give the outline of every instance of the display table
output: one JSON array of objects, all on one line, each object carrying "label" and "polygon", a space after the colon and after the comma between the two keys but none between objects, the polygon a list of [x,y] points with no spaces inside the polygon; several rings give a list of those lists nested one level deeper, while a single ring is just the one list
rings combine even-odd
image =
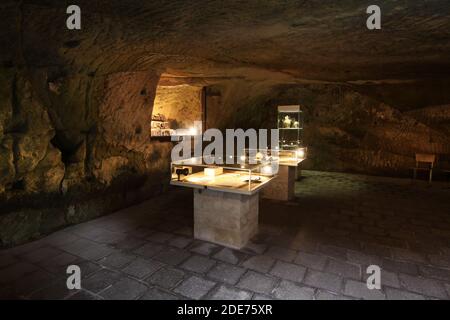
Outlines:
[{"label": "display table", "polygon": [[261,196],[264,198],[268,199],[284,201],[288,201],[292,200],[295,196],[295,183],[298,177],[298,173],[299,169],[298,166],[304,159],[304,157],[298,157],[292,154],[293,152],[284,151],[280,151],[279,158],[279,168],[277,176],[273,180],[269,186],[263,190]]},{"label": "display table", "polygon": [[250,238],[254,236],[258,230],[259,192],[250,195],[205,189],[194,189],[194,238],[208,241],[236,249],[240,249],[246,245]]},{"label": "display table", "polygon": [[262,197],[268,199],[278,200],[283,201],[289,201],[293,199],[295,195],[295,184],[297,177],[297,167],[285,165],[280,165],[277,177],[273,179],[272,183],[266,188],[262,192]]},{"label": "display table", "polygon": [[207,165],[201,160],[193,158],[172,163],[172,174],[171,185],[193,188],[194,192],[194,238],[215,243],[236,249],[242,249],[258,230],[259,192],[268,185],[276,176],[267,173],[268,164],[248,165],[250,164],[222,167]]}]

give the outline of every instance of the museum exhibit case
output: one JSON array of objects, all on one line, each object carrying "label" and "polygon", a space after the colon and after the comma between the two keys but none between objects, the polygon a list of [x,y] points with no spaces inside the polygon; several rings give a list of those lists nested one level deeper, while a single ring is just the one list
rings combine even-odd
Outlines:
[{"label": "museum exhibit case", "polygon": [[278,158],[279,168],[277,176],[269,186],[263,190],[262,197],[270,199],[286,201],[292,200],[295,195],[295,182],[297,179],[299,170],[298,167],[300,163],[306,159],[307,153],[307,148],[303,146],[303,119],[300,105],[286,105],[284,106],[278,106],[277,125],[279,132],[279,144],[278,149],[272,150],[271,154]]},{"label": "museum exhibit case", "polygon": [[302,146],[303,132],[303,119],[301,110],[300,105],[288,105],[284,106],[278,106],[277,127],[279,130],[279,135],[280,143],[279,148],[282,150],[295,150]]},{"label": "museum exhibit case", "polygon": [[171,165],[171,185],[192,188],[194,193],[194,237],[200,239],[237,249],[244,247],[252,236],[256,234],[258,229],[259,191],[268,185],[275,178],[278,168],[278,160],[270,157],[250,158],[241,155],[237,160],[235,156],[227,159],[230,164],[217,165],[226,159],[216,159],[212,156],[197,157],[175,161]]},{"label": "museum exhibit case", "polygon": [[216,165],[215,163],[224,161],[225,159],[203,156],[205,157],[194,157],[182,160],[174,161],[171,164],[171,185],[183,186],[200,189],[207,189],[233,193],[251,195],[258,191],[270,181],[271,181],[276,173],[278,165],[278,159],[274,158],[267,158],[251,161],[248,157],[244,159],[241,156],[241,161],[237,161],[234,157],[228,160],[231,164]]}]

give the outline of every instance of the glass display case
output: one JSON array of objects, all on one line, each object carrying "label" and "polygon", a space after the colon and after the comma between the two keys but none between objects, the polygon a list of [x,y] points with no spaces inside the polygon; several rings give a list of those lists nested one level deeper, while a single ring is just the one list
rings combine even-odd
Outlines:
[{"label": "glass display case", "polygon": [[307,148],[302,147],[295,149],[291,150],[269,149],[262,151],[261,150],[247,149],[244,150],[244,155],[247,157],[251,157],[251,153],[258,158],[266,159],[270,161],[274,164],[290,166],[296,166],[304,160],[306,159]]},{"label": "glass display case", "polygon": [[252,195],[258,191],[276,176],[278,164],[276,159],[251,159],[241,156],[239,160],[233,158],[228,160],[234,164],[227,164],[219,165],[215,164],[214,157],[208,157],[204,156],[175,161],[171,162],[171,184],[175,185],[201,189],[206,188],[212,190]]},{"label": "glass display case", "polygon": [[151,137],[169,137],[174,134],[174,130],[170,127],[170,123],[164,114],[156,114],[152,116],[151,123]]},{"label": "glass display case", "polygon": [[279,146],[281,150],[296,150],[302,146],[303,130],[303,124],[302,113],[301,109],[299,105],[289,105],[285,106],[279,106],[278,109],[278,120],[277,118],[279,132],[280,146]]}]

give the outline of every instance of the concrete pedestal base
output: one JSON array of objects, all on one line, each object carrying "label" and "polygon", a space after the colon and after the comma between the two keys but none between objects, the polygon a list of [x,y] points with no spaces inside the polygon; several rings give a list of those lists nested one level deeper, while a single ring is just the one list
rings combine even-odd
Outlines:
[{"label": "concrete pedestal base", "polygon": [[296,180],[299,181],[301,180],[302,175],[302,171],[300,167],[300,164],[297,168],[296,166]]},{"label": "concrete pedestal base", "polygon": [[295,195],[295,182],[297,178],[297,167],[292,166],[280,165],[278,173],[276,178],[272,180],[270,184],[261,191],[264,198],[277,200],[288,201],[293,199]]},{"label": "concrete pedestal base", "polygon": [[258,229],[259,193],[248,195],[216,191],[205,189],[194,190],[194,237],[203,240],[215,243],[236,249],[240,249],[246,245],[250,238],[256,234]]}]

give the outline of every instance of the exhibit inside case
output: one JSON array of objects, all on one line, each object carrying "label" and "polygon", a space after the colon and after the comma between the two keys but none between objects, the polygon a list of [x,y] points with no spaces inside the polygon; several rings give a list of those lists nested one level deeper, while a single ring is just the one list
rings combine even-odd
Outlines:
[{"label": "exhibit inside case", "polygon": [[245,149],[244,152],[245,157],[248,158],[254,157],[268,160],[279,165],[296,166],[306,159],[307,150],[306,146],[290,150],[270,149],[262,150],[264,151],[253,149]]},{"label": "exhibit inside case", "polygon": [[211,156],[204,156],[175,161],[171,163],[171,184],[175,185],[202,189],[206,188],[212,190],[251,195],[257,192],[276,176],[278,163],[278,159],[251,159],[241,156],[239,160],[231,156],[228,162],[234,164],[227,164],[219,165],[215,163],[225,162],[224,159],[216,159]]},{"label": "exhibit inside case", "polygon": [[284,106],[278,106],[278,117],[277,119],[279,132],[280,146],[279,146],[281,150],[295,150],[302,145],[303,131],[303,122],[302,113],[301,109],[299,105],[288,105]]}]

